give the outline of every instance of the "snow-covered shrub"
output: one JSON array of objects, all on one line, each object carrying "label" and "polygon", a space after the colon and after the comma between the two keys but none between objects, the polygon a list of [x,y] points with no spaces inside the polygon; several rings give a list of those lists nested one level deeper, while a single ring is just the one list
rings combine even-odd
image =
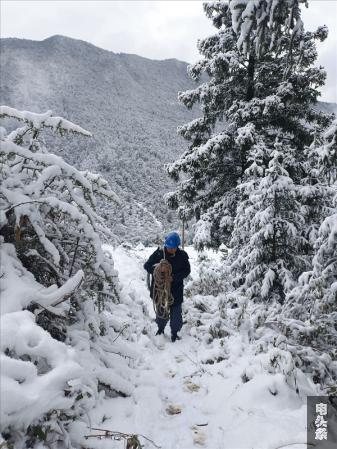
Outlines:
[{"label": "snow-covered shrub", "polygon": [[72,442],[69,431],[75,421],[81,421],[85,430],[88,424],[88,413],[104,394],[129,395],[132,390],[132,372],[129,361],[137,356],[123,338],[118,340],[127,314],[123,308],[113,317],[112,313],[119,305],[119,290],[116,273],[110,254],[102,249],[102,238],[108,238],[110,234],[103,221],[95,212],[96,198],[102,196],[117,202],[117,198],[103,178],[92,173],[78,171],[60,158],[48,152],[43,142],[43,131],[47,128],[61,135],[71,134],[90,136],[84,129],[48,112],[44,114],[23,112],[4,106],[0,112],[0,117],[6,119],[6,126],[13,128],[13,120],[19,120],[23,126],[8,132],[2,127],[0,159],[1,192],[0,196],[1,280],[1,328],[2,388],[1,397],[6,399],[2,408],[1,431],[8,445],[17,448],[38,447],[40,442],[49,447],[81,447]]},{"label": "snow-covered shrub", "polygon": [[61,285],[79,269],[83,269],[85,274],[84,285],[87,291],[94,289],[103,295],[110,294],[117,300],[117,292],[112,291],[113,281],[115,273],[110,262],[106,260],[101,247],[100,233],[108,233],[103,221],[95,212],[96,196],[102,196],[117,201],[117,197],[110,189],[106,181],[99,176],[88,172],[80,172],[57,156],[48,153],[43,144],[43,129],[50,128],[56,133],[63,135],[68,132],[80,135],[91,136],[87,131],[59,117],[53,117],[50,111],[44,114],[21,112],[9,107],[1,107],[0,118],[9,117],[23,122],[23,126],[3,136],[1,150],[2,175],[1,204],[1,232],[7,242],[15,244],[18,254],[24,265],[28,267],[42,284],[47,285],[54,283]]},{"label": "snow-covered shrub", "polygon": [[185,291],[186,296],[201,295],[213,295],[215,296],[224,291],[229,282],[228,275],[220,262],[213,258],[208,256],[207,252],[200,252],[198,256],[198,264],[197,262],[198,272],[194,279],[188,282]]},{"label": "snow-covered shrub", "polygon": [[55,319],[61,316],[62,312],[57,308],[48,306],[49,299],[60,301],[65,294],[71,295],[75,286],[68,282],[58,289],[55,285],[47,288],[38,283],[32,274],[24,267],[18,258],[13,244],[2,242],[1,247],[1,360],[1,397],[3,402],[1,409],[1,431],[9,446],[17,448],[33,447],[40,439],[47,443],[60,432],[61,436],[65,433],[63,425],[81,415],[75,409],[76,399],[79,394],[87,398],[84,385],[80,380],[83,370],[76,358],[75,350],[52,337],[50,333],[40,327],[36,322],[36,316],[28,310],[24,310],[31,301],[35,301],[50,309],[55,309]]}]

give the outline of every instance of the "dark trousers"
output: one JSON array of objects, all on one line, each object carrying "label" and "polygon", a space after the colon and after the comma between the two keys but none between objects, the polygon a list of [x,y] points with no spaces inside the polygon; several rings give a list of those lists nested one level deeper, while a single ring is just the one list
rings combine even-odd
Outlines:
[{"label": "dark trousers", "polygon": [[[183,324],[182,315],[182,304],[175,304],[177,305],[172,305],[170,308],[170,326],[172,335],[176,335],[181,329]],[[156,322],[158,326],[158,330],[163,331],[164,331],[166,325],[168,321],[168,320],[161,318],[157,317]]]}]

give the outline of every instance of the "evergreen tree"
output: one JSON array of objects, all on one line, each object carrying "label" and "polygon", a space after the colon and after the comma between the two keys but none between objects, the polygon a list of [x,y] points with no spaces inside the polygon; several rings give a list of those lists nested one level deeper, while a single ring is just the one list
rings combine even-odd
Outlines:
[{"label": "evergreen tree", "polygon": [[[179,128],[180,134],[191,143],[180,159],[168,167],[169,174],[176,179],[185,174],[176,191],[168,197],[169,205],[177,209],[180,216],[186,218],[197,217],[195,245],[200,248],[204,246],[217,247],[224,243],[232,247],[233,269],[250,295],[256,296],[262,285],[265,299],[272,292],[279,291],[279,297],[284,299],[285,287],[291,285],[290,279],[300,273],[306,266],[306,258],[299,259],[308,252],[302,234],[304,218],[299,201],[300,189],[305,173],[306,148],[312,143],[312,130],[320,130],[329,123],[330,117],[316,111],[314,107],[319,93],[318,88],[324,84],[325,74],[322,68],[312,67],[317,57],[315,40],[324,40],[328,33],[324,26],[313,32],[305,32],[302,25],[298,1],[276,2],[248,2],[234,1],[209,3],[204,5],[205,12],[219,30],[218,33],[199,42],[198,47],[203,59],[189,68],[190,75],[197,81],[204,73],[206,80],[196,89],[179,94],[179,99],[188,107],[200,103],[202,116]],[[266,16],[263,11],[264,6],[269,11]]]},{"label": "evergreen tree", "polygon": [[[310,324],[305,335],[300,334],[297,339],[299,344],[303,345],[310,341],[319,351],[328,353],[335,360],[337,356],[336,349],[337,330],[336,326],[337,276],[337,141],[337,124],[336,119],[324,134],[322,144],[312,149],[311,154],[313,159],[312,168],[316,181],[316,190],[325,191],[326,204],[323,202],[324,215],[322,212],[321,224],[317,232],[317,237],[314,245],[315,253],[313,258],[311,270],[303,273],[299,279],[299,284],[288,294],[284,313],[287,318],[294,318],[301,321],[304,329],[306,323]],[[315,376],[319,375],[320,370],[318,368]],[[308,360],[313,360],[309,353]],[[324,377],[321,370],[320,378]]]},{"label": "evergreen tree", "polygon": [[[232,27],[238,37],[237,46],[243,53],[251,55],[255,53],[257,57],[274,49],[278,48],[284,35],[287,34],[294,37],[302,26],[300,8],[299,4],[304,2],[307,6],[307,0],[232,0],[229,4],[232,16]],[[292,44],[291,42],[288,62],[291,62],[291,56]]]},{"label": "evergreen tree", "polygon": [[[280,144],[276,141],[274,145],[275,149],[269,149],[261,145],[254,155],[254,161],[246,171],[246,181],[240,185],[241,200],[238,206],[231,245],[236,251],[232,257],[232,269],[236,275],[234,279],[235,284],[243,289],[249,297],[267,299],[274,293],[282,303],[285,298],[285,291],[294,286],[294,275],[299,274],[304,270],[301,255],[301,231],[304,221],[299,203],[296,197],[296,187],[290,177],[288,171],[284,168],[287,148],[280,148]],[[263,161],[270,159],[269,168],[265,168]]]}]

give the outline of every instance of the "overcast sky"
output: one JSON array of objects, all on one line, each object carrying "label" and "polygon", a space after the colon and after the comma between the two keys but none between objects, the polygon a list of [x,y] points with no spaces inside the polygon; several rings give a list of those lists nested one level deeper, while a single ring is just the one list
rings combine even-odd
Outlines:
[{"label": "overcast sky", "polygon": [[[175,58],[192,63],[198,59],[196,44],[197,40],[215,32],[210,22],[205,16],[202,9],[202,1],[176,1],[172,0],[166,1],[96,1],[42,0],[38,1],[26,0],[1,0],[1,37],[16,37],[37,40],[42,40],[52,35],[59,34],[87,41],[102,48],[115,52],[132,53],[154,59]],[[323,91],[322,100],[337,102],[336,74],[337,76],[337,0],[309,0],[309,9],[303,8],[303,16],[306,28],[311,30],[319,25],[326,24],[330,31],[327,41],[319,45],[319,63],[325,67],[328,73],[327,83]]]}]

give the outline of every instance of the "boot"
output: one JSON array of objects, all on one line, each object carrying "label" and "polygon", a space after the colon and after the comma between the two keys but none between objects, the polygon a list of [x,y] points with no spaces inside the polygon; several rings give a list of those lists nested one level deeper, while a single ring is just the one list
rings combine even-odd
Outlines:
[{"label": "boot", "polygon": [[163,335],[164,333],[164,331],[159,329],[158,329],[155,335],[157,336],[158,335]]},{"label": "boot", "polygon": [[181,337],[176,334],[172,334],[171,337],[171,341],[174,342],[177,340],[181,340]]}]

